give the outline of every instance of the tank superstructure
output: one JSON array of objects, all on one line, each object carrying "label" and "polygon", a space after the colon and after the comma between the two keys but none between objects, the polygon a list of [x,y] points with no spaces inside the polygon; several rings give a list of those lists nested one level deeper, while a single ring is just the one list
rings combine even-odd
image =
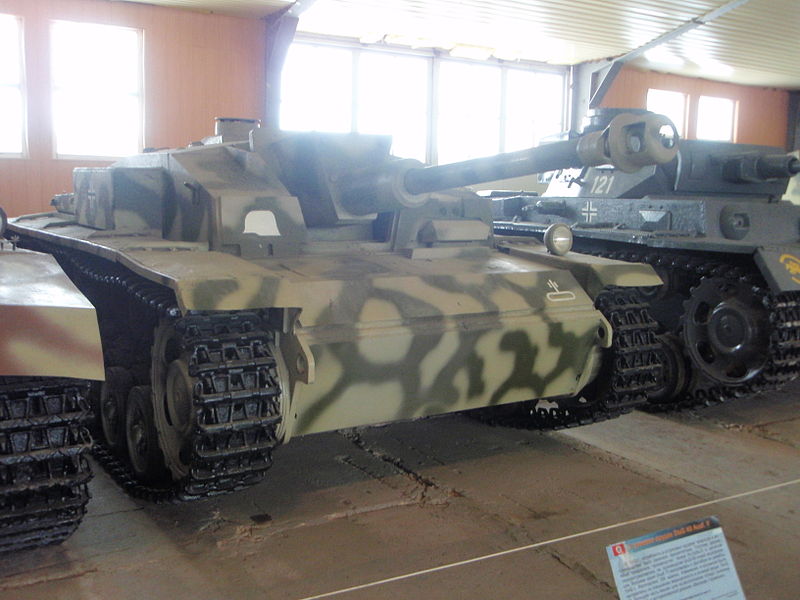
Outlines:
[{"label": "tank superstructure", "polygon": [[[555,221],[572,225],[576,250],[627,260],[648,262],[654,266],[666,283],[648,297],[662,330],[672,368],[659,393],[654,396],[655,403],[690,405],[768,389],[797,377],[800,366],[800,331],[797,326],[800,309],[800,207],[782,199],[789,179],[800,171],[800,159],[776,147],[683,139],[677,157],[669,163],[644,167],[633,174],[608,166],[591,167],[580,172],[564,172],[552,182],[544,196],[513,193],[497,194],[493,206],[495,232],[506,235],[534,235]],[[618,111],[600,109],[590,121],[588,131],[599,126]]]},{"label": "tank superstructure", "polygon": [[10,225],[26,244],[54,253],[99,310],[107,373],[100,413],[110,462],[127,453],[129,475],[120,475],[128,489],[155,499],[173,495],[186,499],[234,490],[259,481],[270,464],[272,449],[292,436],[346,427],[529,401],[522,412],[528,426],[565,426],[615,416],[643,402],[661,367],[651,320],[643,303],[631,300],[633,288],[661,283],[651,267],[574,254],[552,255],[535,239],[498,245],[493,237],[490,203],[470,191],[453,186],[562,167],[614,163],[629,169],[674,156],[674,139],[661,136],[664,118],[621,117],[602,131],[548,147],[434,168],[390,157],[388,137],[349,134],[277,133],[255,128],[246,140],[138,155],[101,169],[76,169],[73,193],[55,197],[56,212],[18,218]]},{"label": "tank superstructure", "polygon": [[0,553],[61,542],[76,529],[85,513],[89,495],[87,484],[92,475],[86,456],[92,444],[87,427],[90,415],[88,396],[89,380],[103,379],[102,354],[95,310],[65,275],[52,256],[18,248],[14,240],[4,240],[5,214],[0,208]]}]

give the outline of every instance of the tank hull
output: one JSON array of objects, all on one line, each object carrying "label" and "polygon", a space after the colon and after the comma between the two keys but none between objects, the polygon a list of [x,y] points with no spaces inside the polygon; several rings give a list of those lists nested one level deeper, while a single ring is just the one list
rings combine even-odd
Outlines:
[{"label": "tank hull", "polygon": [[405,252],[352,245],[344,252],[276,259],[246,260],[192,244],[170,245],[156,237],[110,239],[94,230],[66,224],[59,212],[21,218],[11,224],[17,234],[73,252],[117,262],[139,275],[172,289],[179,312],[230,312],[279,308],[296,312],[296,325],[281,336],[283,360],[293,374],[292,409],[285,431],[288,436],[543,398],[574,396],[591,380],[599,362],[599,351],[610,346],[614,333],[593,301],[603,287],[655,285],[661,281],[651,268],[576,254],[558,259],[533,240],[507,248],[421,249]]}]

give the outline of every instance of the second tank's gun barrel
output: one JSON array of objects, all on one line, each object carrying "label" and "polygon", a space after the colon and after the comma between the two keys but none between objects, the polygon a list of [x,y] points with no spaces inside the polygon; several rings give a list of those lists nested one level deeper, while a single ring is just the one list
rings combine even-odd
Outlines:
[{"label": "second tank's gun barrel", "polygon": [[427,201],[427,195],[433,192],[475,184],[562,169],[609,164],[625,172],[634,172],[645,166],[669,162],[677,154],[677,135],[674,125],[665,116],[654,114],[619,114],[603,131],[592,131],[574,139],[546,144],[525,150],[438,166],[424,167],[414,161],[397,161],[389,166],[356,173],[349,173],[337,181],[341,201],[351,213],[361,215],[375,212],[392,211],[398,208],[419,206]]},{"label": "second tank's gun barrel", "polygon": [[752,153],[726,159],[723,165],[723,175],[726,180],[734,182],[759,182],[771,179],[788,178],[800,173],[800,158],[792,154],[771,154]]}]

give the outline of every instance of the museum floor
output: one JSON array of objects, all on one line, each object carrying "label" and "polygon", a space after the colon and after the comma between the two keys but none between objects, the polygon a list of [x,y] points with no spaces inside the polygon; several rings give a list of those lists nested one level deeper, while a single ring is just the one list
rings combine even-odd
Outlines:
[{"label": "museum floor", "polygon": [[311,597],[352,599],[393,598],[436,599],[612,599],[616,594],[605,545],[711,515],[719,517],[747,597],[753,600],[794,600],[800,596],[800,383],[785,390],[704,410],[668,416],[639,413],[581,429],[546,434],[487,426],[459,415],[295,439],[278,450],[268,482],[232,496],[181,505],[154,505],[129,499],[100,469],[91,485],[93,499],[82,527],[64,545],[0,558],[0,599],[220,599],[261,598],[298,600]]}]

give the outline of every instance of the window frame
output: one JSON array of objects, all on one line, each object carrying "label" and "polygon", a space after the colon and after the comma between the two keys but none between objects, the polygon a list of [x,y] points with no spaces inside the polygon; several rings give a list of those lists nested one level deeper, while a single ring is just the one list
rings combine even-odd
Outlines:
[{"label": "window frame", "polygon": [[[737,128],[739,105],[739,101],[733,98],[723,96],[704,94],[699,94],[697,100],[697,111],[695,123],[695,138],[699,140],[716,141],[727,143],[736,143],[737,135]],[[723,100],[729,102],[731,110],[730,133],[730,137],[726,140],[721,140],[713,138],[704,137],[700,137],[699,132],[700,128],[701,108],[701,104],[704,98],[715,100]]]},{"label": "window frame", "polygon": [[28,104],[26,59],[25,50],[26,45],[25,40],[25,21],[23,17],[9,13],[0,13],[0,16],[9,17],[17,22],[18,30],[18,36],[19,76],[17,85],[4,84],[0,84],[0,87],[6,87],[19,90],[20,99],[21,119],[20,142],[20,152],[10,152],[0,151],[0,159],[30,159],[30,152],[28,134]]},{"label": "window frame", "polygon": [[[652,90],[678,93],[683,95],[685,100],[684,123],[684,133],[681,137],[685,139],[694,140],[717,141],[724,143],[738,143],[739,131],[738,132],[739,122],[740,99],[725,95],[716,95],[707,93],[689,92],[667,88],[663,88],[647,87],[647,94]],[[725,100],[731,102],[731,136],[729,140],[713,140],[709,138],[703,138],[698,135],[700,116],[700,103],[702,98],[707,98]],[[647,102],[645,96],[645,105],[648,109]]]},{"label": "window frame", "polygon": [[145,33],[143,28],[124,25],[118,25],[102,22],[81,20],[66,18],[56,18],[48,21],[49,79],[50,109],[49,115],[51,120],[50,134],[51,142],[51,158],[55,160],[80,161],[115,161],[133,153],[125,153],[117,155],[95,154],[78,154],[58,153],[57,130],[55,122],[55,92],[59,89],[55,84],[55,80],[52,57],[54,52],[52,31],[55,23],[69,23],[107,27],[135,31],[137,39],[137,54],[136,93],[130,95],[138,99],[137,127],[138,131],[136,152],[141,153],[145,146],[145,88],[144,41]]},{"label": "window frame", "polygon": [[[498,121],[499,133],[499,148],[487,149],[486,156],[505,151],[507,112],[507,73],[512,70],[559,75],[562,80],[562,97],[560,117],[562,131],[567,128],[570,103],[569,96],[569,67],[526,61],[508,61],[492,58],[485,60],[479,60],[457,57],[452,57],[441,51],[432,49],[416,49],[386,44],[364,44],[345,39],[309,34],[297,34],[291,45],[300,44],[321,47],[343,48],[351,51],[353,63],[351,101],[351,132],[357,132],[358,122],[358,100],[356,91],[359,85],[359,53],[382,53],[395,55],[420,57],[426,59],[428,64],[428,76],[426,138],[426,149],[425,162],[429,164],[438,164],[438,129],[437,116],[440,102],[440,66],[444,63],[457,62],[475,65],[494,66],[500,70],[500,113]],[[283,88],[281,100],[283,103]]]}]

